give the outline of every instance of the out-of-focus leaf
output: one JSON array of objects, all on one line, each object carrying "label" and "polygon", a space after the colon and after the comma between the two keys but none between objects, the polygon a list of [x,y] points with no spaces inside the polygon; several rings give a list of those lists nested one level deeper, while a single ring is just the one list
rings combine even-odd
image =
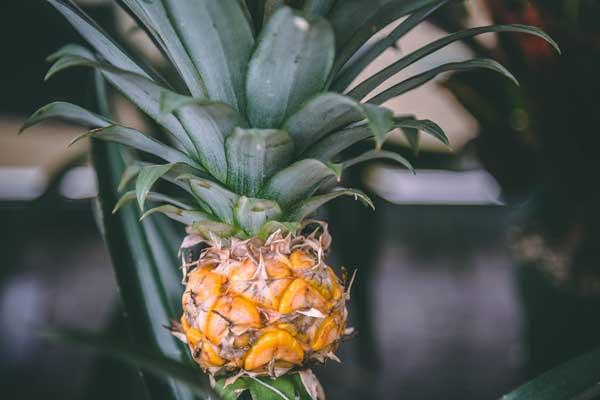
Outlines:
[{"label": "out-of-focus leaf", "polygon": [[136,366],[159,376],[168,376],[177,380],[186,386],[203,399],[209,399],[216,394],[204,380],[198,379],[198,372],[195,368],[191,367],[159,353],[151,352],[139,345],[127,343],[127,344],[115,342],[98,335],[81,331],[65,330],[61,331],[47,332],[43,335],[49,340],[63,342],[67,344],[71,344],[88,347],[101,353],[121,360]]},{"label": "out-of-focus leaf", "polygon": [[386,36],[373,44],[362,54],[351,59],[348,64],[335,78],[331,88],[336,91],[341,92],[348,88],[355,78],[363,71],[379,56],[386,50],[391,47],[395,46],[397,41],[419,24],[435,11],[450,0],[439,0],[436,2],[427,6],[411,15],[399,24],[395,29]]},{"label": "out-of-focus leaf", "polygon": [[534,379],[512,392],[502,397],[502,400],[590,400],[597,399],[600,394],[600,349],[599,349],[574,359]]},{"label": "out-of-focus leaf", "polygon": [[42,107],[28,118],[21,128],[19,132],[20,133],[31,127],[48,120],[59,119],[89,128],[107,127],[115,123],[108,119],[94,113],[76,105],[63,102],[55,102]]},{"label": "out-of-focus leaf", "polygon": [[448,35],[429,44],[405,56],[362,82],[349,92],[348,95],[359,100],[365,98],[368,94],[397,73],[425,57],[447,46],[452,43],[486,33],[497,32],[513,32],[529,34],[543,38],[555,47],[560,53],[560,49],[554,40],[544,32],[538,28],[524,25],[515,24],[511,25],[494,25],[469,29]]},{"label": "out-of-focus leaf", "polygon": [[474,59],[468,61],[449,63],[434,68],[415,76],[407,79],[374,96],[367,101],[370,103],[380,105],[388,100],[401,95],[407,92],[417,88],[427,83],[442,73],[447,72],[469,71],[476,69],[488,69],[504,76],[511,80],[518,85],[518,81],[506,68],[496,61],[492,59]]}]

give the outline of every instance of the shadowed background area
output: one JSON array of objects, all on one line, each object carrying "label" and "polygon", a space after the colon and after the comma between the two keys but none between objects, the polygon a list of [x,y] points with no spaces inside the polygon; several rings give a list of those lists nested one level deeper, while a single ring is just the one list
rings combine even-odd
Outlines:
[{"label": "shadowed background area", "polygon": [[[458,28],[492,23],[526,23],[542,27],[557,39],[566,54],[558,59],[541,41],[512,36],[483,35],[480,40],[452,45],[407,69],[410,75],[451,60],[462,60],[473,54],[493,55],[509,66],[522,83],[520,90],[498,76],[486,73],[445,76],[386,105],[398,112],[436,120],[448,133],[454,152],[425,139],[416,158],[399,136],[393,141],[417,167],[417,176],[387,164],[371,163],[345,178],[377,197],[375,214],[348,200],[336,200],[326,211],[335,239],[331,263],[359,269],[352,295],[351,323],[359,329],[359,337],[341,346],[341,364],[331,363],[317,369],[330,399],[394,398],[403,399],[495,399],[530,378],[600,344],[600,328],[597,315],[600,294],[596,251],[598,234],[597,190],[597,99],[600,38],[594,23],[600,11],[593,1],[486,1],[447,6],[377,59],[373,68],[377,70],[417,47]],[[39,334],[50,327],[73,326],[127,338],[110,259],[95,224],[91,201],[96,191],[94,174],[88,163],[86,142],[67,148],[67,144],[82,129],[68,125],[46,124],[18,137],[18,128],[33,110],[56,99],[85,104],[93,99],[93,86],[88,71],[61,74],[44,84],[45,57],[65,43],[81,41],[74,31],[43,0],[3,3],[0,16],[5,58],[0,66],[0,250],[3,257],[0,272],[0,389],[24,399],[45,398],[78,399],[143,399],[146,395],[137,370],[86,350],[47,342]],[[108,1],[81,1],[81,5],[110,30],[120,34],[125,44],[152,57],[159,57],[142,32],[132,30],[133,22]],[[131,106],[122,103],[118,111],[135,126],[137,115]]]}]

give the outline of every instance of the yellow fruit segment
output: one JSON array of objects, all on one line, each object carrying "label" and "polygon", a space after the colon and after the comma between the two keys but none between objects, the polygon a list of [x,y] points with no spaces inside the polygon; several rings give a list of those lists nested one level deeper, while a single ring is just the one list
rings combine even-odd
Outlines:
[{"label": "yellow fruit segment", "polygon": [[291,266],[294,270],[302,270],[310,268],[315,265],[315,261],[310,255],[303,251],[299,250],[294,250],[289,257],[289,259]]},{"label": "yellow fruit segment", "polygon": [[283,295],[281,299],[278,311],[283,314],[288,314],[297,310],[315,308],[323,312],[327,310],[328,306],[327,301],[312,287],[304,280],[298,278],[291,283]]},{"label": "yellow fruit segment", "polygon": [[314,337],[311,347],[314,351],[320,350],[333,343],[339,336],[339,328],[335,319],[331,317],[327,317],[321,324],[318,329]]},{"label": "yellow fruit segment", "polygon": [[230,281],[230,285],[229,290],[242,296],[264,307],[272,309],[277,309],[279,305],[279,300],[281,296],[291,282],[291,273],[287,265],[279,261],[273,260],[264,260],[264,271],[259,270],[258,265],[248,258],[243,262],[236,265],[231,268],[229,277]]},{"label": "yellow fruit segment", "polygon": [[205,340],[202,345],[201,360],[211,366],[217,367],[221,366],[226,362],[218,354],[217,347]]},{"label": "yellow fruit segment", "polygon": [[238,330],[257,329],[261,327],[259,311],[253,303],[243,297],[237,296],[234,297],[224,296],[219,299],[209,315],[206,327],[206,332],[207,336],[213,343],[218,344],[226,334],[228,329],[234,327]]},{"label": "yellow fruit segment", "polygon": [[277,329],[273,331],[266,333],[256,341],[250,350],[244,362],[244,368],[249,371],[255,370],[268,364],[273,360],[282,361],[295,365],[300,365],[304,357],[304,352],[299,342],[287,331]]}]

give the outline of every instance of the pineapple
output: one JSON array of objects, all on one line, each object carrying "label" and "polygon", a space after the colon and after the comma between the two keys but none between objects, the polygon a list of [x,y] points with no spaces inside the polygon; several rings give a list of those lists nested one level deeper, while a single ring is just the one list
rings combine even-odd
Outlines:
[{"label": "pineapple", "polygon": [[[140,152],[144,158],[133,159],[122,179],[123,189],[135,180],[135,189],[125,193],[114,209],[136,200],[145,217],[159,212],[183,224],[187,234],[181,246],[183,279],[182,316],[173,326],[173,333],[187,344],[198,365],[213,376],[279,376],[299,370],[306,379],[309,366],[334,358],[337,347],[348,334],[346,305],[352,284],[347,277],[340,278],[324,260],[332,241],[325,222],[310,219],[321,206],[341,196],[351,196],[372,207],[370,199],[359,190],[338,187],[343,172],[359,163],[384,158],[412,169],[406,158],[381,148],[390,133],[399,128],[415,146],[421,133],[430,134],[447,144],[448,140],[442,129],[431,121],[394,113],[381,104],[425,84],[443,72],[485,68],[515,79],[502,65],[492,59],[477,59],[441,65],[382,89],[389,79],[417,61],[455,41],[490,32],[512,31],[535,35],[555,43],[537,28],[520,25],[497,25],[458,32],[431,43],[356,83],[358,77],[380,54],[449,0],[310,0],[293,2],[244,0],[122,0],[117,3],[132,15],[161,51],[172,70],[169,80],[129,54],[70,0],[46,0],[67,18],[92,47],[69,44],[48,58],[53,64],[46,78],[70,67],[94,68],[99,83],[107,83],[136,106],[160,127],[160,136],[151,136],[72,104],[57,101],[40,109],[27,120],[23,129],[54,117],[80,124],[90,129],[75,140],[87,137],[119,143]],[[354,144],[371,140],[373,149],[354,157],[345,156]],[[174,189],[166,193],[151,192],[158,180],[163,180]],[[407,16],[400,24],[374,36],[389,24]],[[321,392],[312,384],[305,385],[313,398]],[[156,206],[146,210],[148,201]]]}]

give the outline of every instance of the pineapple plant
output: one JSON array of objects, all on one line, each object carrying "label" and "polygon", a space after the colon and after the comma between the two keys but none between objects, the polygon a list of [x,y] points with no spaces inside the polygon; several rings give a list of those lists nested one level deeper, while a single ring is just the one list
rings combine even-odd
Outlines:
[{"label": "pineapple plant", "polygon": [[[344,171],[360,163],[383,158],[412,169],[408,159],[382,148],[388,135],[399,128],[416,147],[420,133],[431,134],[448,145],[448,138],[436,123],[409,115],[398,115],[381,104],[429,82],[441,73],[486,68],[515,80],[508,70],[492,59],[476,59],[444,64],[384,88],[400,71],[453,42],[491,32],[521,32],[541,37],[556,46],[552,39],[535,27],[520,25],[493,25],[450,34],[411,53],[361,81],[362,73],[377,57],[449,0],[308,0],[304,1],[184,0],[121,0],[117,3],[132,15],[165,57],[173,72],[168,80],[145,62],[131,55],[70,0],[48,0],[78,31],[91,47],[69,44],[50,56],[51,66],[46,79],[70,67],[92,67],[99,84],[107,83],[149,117],[160,129],[159,136],[142,133],[111,118],[69,103],[55,102],[39,109],[26,122],[23,129],[53,118],[65,120],[90,128],[74,141],[88,137],[122,144],[142,154],[131,159],[119,188],[135,187],[123,194],[114,211],[135,200],[145,218],[160,213],[184,225],[186,234],[180,247],[183,281],[182,314],[171,326],[172,333],[187,345],[194,360],[210,377],[224,378],[215,383],[223,395],[236,398],[247,389],[256,397],[254,384],[277,383],[294,373],[297,378],[289,399],[302,392],[312,398],[323,398],[322,390],[309,368],[334,358],[338,345],[353,332],[347,325],[347,308],[352,280],[348,273],[336,274],[325,258],[332,241],[325,222],[311,218],[321,206],[339,197],[350,196],[372,207],[372,201],[359,190],[339,186]],[[349,157],[347,150],[364,141],[373,142],[373,150]],[[173,189],[165,193],[152,191],[162,180]],[[383,35],[377,33],[401,17],[407,17]]]}]

